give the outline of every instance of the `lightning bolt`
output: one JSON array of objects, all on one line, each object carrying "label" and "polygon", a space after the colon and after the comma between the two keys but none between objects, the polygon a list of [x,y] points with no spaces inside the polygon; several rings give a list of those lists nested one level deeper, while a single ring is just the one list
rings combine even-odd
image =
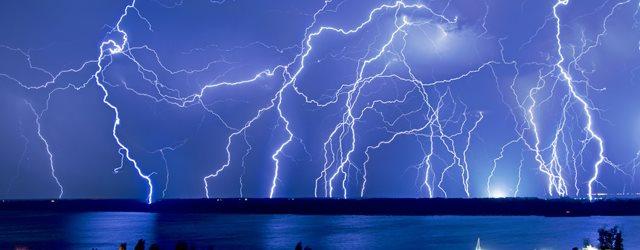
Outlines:
[{"label": "lightning bolt", "polygon": [[104,68],[102,64],[106,58],[120,54],[125,50],[128,45],[128,34],[122,29],[121,24],[124,19],[129,13],[129,11],[135,11],[139,17],[148,22],[145,18],[141,16],[137,8],[135,6],[136,2],[135,0],[126,6],[123,14],[121,15],[112,31],[121,35],[121,39],[120,43],[112,39],[102,42],[99,48],[99,55],[97,61],[97,65],[98,69],[94,73],[93,77],[97,86],[101,89],[104,94],[102,100],[104,104],[114,111],[115,117],[112,129],[112,134],[115,141],[119,147],[119,153],[131,163],[137,172],[137,174],[147,182],[148,188],[147,202],[151,204],[153,200],[153,186],[151,176],[155,173],[148,174],[144,174],[137,161],[132,157],[130,149],[126,147],[120,138],[117,133],[117,129],[121,124],[120,113],[118,108],[113,103],[109,102],[109,92],[107,88],[101,80],[101,76]]},{"label": "lightning bolt", "polygon": [[[597,155],[597,159],[593,166],[593,174],[588,183],[588,192],[587,194],[590,200],[593,199],[593,184],[596,182],[600,172],[600,167],[604,164],[615,166],[605,155],[604,139],[594,130],[594,119],[591,111],[595,109],[590,104],[583,96],[578,93],[574,84],[571,76],[564,67],[565,58],[562,51],[563,49],[561,39],[561,20],[557,12],[558,8],[569,4],[569,0],[559,0],[553,7],[553,14],[556,21],[556,27],[557,31],[555,36],[557,44],[557,51],[559,59],[555,65],[560,72],[560,76],[567,86],[569,90],[570,96],[580,104],[583,113],[586,117],[586,124],[585,128],[587,135],[584,141],[585,144],[590,142],[591,140],[595,140],[598,148]],[[581,53],[575,60],[579,60],[581,56],[585,54],[594,47],[600,44],[600,38],[607,32],[606,23],[613,14],[616,9],[619,6],[629,3],[631,1],[625,1],[616,4],[605,18],[603,22],[603,32],[597,35],[597,39],[595,45],[590,46]]]},{"label": "lightning bolt", "polygon": [[59,179],[56,175],[54,165],[53,154],[51,151],[49,143],[42,133],[41,122],[42,115],[48,110],[48,105],[43,111],[39,112],[36,111],[31,103],[27,101],[25,101],[36,118],[35,120],[37,127],[36,125],[37,134],[40,139],[44,144],[46,153],[47,153],[50,170],[51,175],[59,189],[58,198],[62,198],[64,193],[64,189]]},{"label": "lightning bolt", "polygon": [[[470,198],[475,194],[471,180],[477,173],[472,152],[487,120],[494,119],[492,113],[470,108],[458,95],[452,86],[477,74],[489,73],[503,104],[509,109],[514,129],[496,149],[488,168],[485,193],[490,196],[494,195],[496,184],[512,150],[521,154],[516,168],[510,169],[517,173],[513,186],[513,196],[519,195],[526,165],[533,163],[546,180],[545,193],[551,196],[580,196],[583,192],[592,200],[598,180],[604,165],[626,174],[621,168],[607,157],[604,138],[597,129],[599,110],[589,98],[590,91],[601,92],[605,90],[591,85],[588,72],[581,64],[585,57],[600,46],[608,32],[607,25],[618,9],[630,4],[631,0],[615,2],[603,20],[599,32],[591,40],[583,31],[580,49],[567,44],[559,11],[570,5],[570,0],[556,0],[543,22],[517,50],[522,51],[530,48],[546,30],[554,29],[553,50],[543,62],[522,62],[505,57],[503,42],[509,37],[492,37],[487,20],[492,10],[486,1],[473,33],[478,40],[496,42],[500,54],[446,77],[421,78],[409,59],[413,35],[422,33],[426,41],[422,46],[448,46],[448,40],[466,25],[458,22],[458,16],[450,16],[451,0],[438,10],[426,4],[403,1],[389,1],[372,7],[362,19],[348,25],[328,25],[321,22],[327,14],[336,12],[344,2],[326,0],[310,15],[311,20],[294,46],[280,47],[256,41],[226,49],[214,44],[191,50],[185,53],[198,53],[208,48],[223,52],[257,47],[292,56],[285,62],[264,67],[233,80],[223,80],[235,63],[225,58],[213,60],[198,68],[189,69],[173,68],[163,62],[158,52],[152,46],[130,44],[129,34],[123,24],[125,19],[132,17],[142,22],[149,31],[154,32],[151,23],[136,6],[136,0],[132,0],[124,9],[99,46],[97,57],[72,68],[53,73],[33,64],[29,51],[2,45],[0,48],[21,56],[29,69],[48,76],[44,82],[32,83],[0,71],[0,76],[29,92],[46,91],[47,96],[45,108],[26,102],[34,115],[38,136],[48,156],[51,177],[59,187],[59,199],[64,195],[63,186],[55,171],[54,155],[42,130],[41,119],[48,110],[50,100],[57,91],[78,90],[94,84],[100,91],[101,102],[114,114],[111,134],[121,157],[120,165],[113,170],[117,173],[130,164],[147,186],[146,202],[152,203],[156,197],[152,177],[156,173],[143,170],[142,165],[122,135],[122,108],[112,100],[112,89],[121,88],[135,96],[184,110],[194,107],[215,118],[226,132],[224,157],[202,179],[205,197],[210,198],[216,194],[209,186],[233,165],[240,165],[239,196],[244,197],[244,178],[247,171],[247,160],[254,149],[249,139],[251,133],[266,116],[274,116],[277,124],[272,128],[282,134],[277,143],[270,145],[268,187],[264,190],[270,198],[284,196],[278,187],[283,181],[282,169],[287,166],[288,150],[298,143],[311,158],[309,150],[298,129],[304,126],[292,118],[291,102],[298,100],[306,107],[316,110],[337,109],[325,134],[320,135],[322,159],[312,184],[315,197],[366,197],[369,191],[376,153],[406,137],[415,140],[415,146],[421,153],[410,168],[416,171],[415,185],[419,195],[429,197],[449,197],[453,182]],[[357,56],[347,53],[348,47],[330,56],[356,63],[350,77],[330,92],[317,98],[305,90],[303,74],[313,66],[315,54],[322,51],[321,39],[361,39],[364,44]],[[223,98],[207,104],[204,97],[223,88],[238,88],[255,84],[266,79],[274,80],[276,86],[245,121],[231,122],[214,108],[214,104],[229,101]],[[173,76],[206,73],[220,65],[229,66],[229,70],[197,85],[189,94],[162,81],[163,74]],[[115,59],[130,61],[143,82],[152,88],[142,90],[124,80],[113,81],[105,76]],[[166,197],[170,179],[170,169],[166,154],[184,146],[186,140],[177,144],[157,147],[146,153],[159,155],[163,162],[165,179],[161,198]],[[86,81],[73,84],[62,84],[64,76],[89,72]],[[553,105],[559,109],[558,118],[546,124],[546,107]],[[181,0],[170,3],[153,0],[163,8],[178,8],[185,3]],[[535,80],[522,80],[521,71],[535,69]],[[498,67],[513,71],[513,77],[505,81]],[[222,5],[234,1],[210,0],[209,4]],[[368,40],[360,37],[375,31],[375,38]],[[391,97],[377,97],[381,91],[389,91]],[[582,172],[590,172],[589,178],[583,183]],[[639,3],[633,16],[637,24]],[[639,151],[634,163],[634,172],[640,155]],[[596,11],[609,6],[606,1]],[[236,147],[242,147],[243,151],[237,155]],[[145,53],[151,57],[140,57],[138,53]]]},{"label": "lightning bolt", "polygon": [[[592,174],[586,183],[587,189],[586,196],[592,200],[594,185],[598,180],[602,165],[608,165],[621,172],[628,175],[608,158],[605,153],[605,141],[595,128],[595,119],[594,112],[598,112],[586,94],[581,93],[575,84],[584,84],[585,88],[597,91],[605,91],[590,85],[586,72],[579,65],[582,58],[593,49],[601,44],[601,39],[607,32],[607,23],[619,7],[629,3],[629,1],[616,2],[602,22],[601,32],[597,34],[592,43],[583,37],[581,40],[583,45],[579,52],[573,54],[573,59],[566,59],[562,38],[562,19],[558,12],[560,8],[569,5],[569,0],[558,0],[553,6],[550,16],[520,48],[522,50],[532,43],[541,31],[547,28],[550,23],[554,23],[554,38],[557,59],[552,63],[534,63],[516,64],[516,75],[510,87],[518,108],[524,115],[524,122],[519,122],[516,114],[511,112],[516,123],[514,130],[517,136],[503,144],[497,157],[493,159],[491,170],[487,180],[487,194],[492,195],[492,179],[496,171],[498,162],[504,158],[506,149],[520,145],[524,146],[524,151],[533,153],[533,157],[538,164],[538,170],[546,175],[548,180],[547,193],[552,196],[556,194],[560,196],[568,196],[570,191],[567,185],[566,168],[573,174],[573,186],[576,196],[580,195],[579,171],[577,166],[586,164],[583,160],[583,155],[589,145],[596,145],[595,160],[591,166]],[[557,124],[552,128],[554,132],[549,143],[545,144],[542,138],[538,112],[542,105],[550,102],[556,93],[562,89],[558,83],[562,83],[566,92],[560,96],[560,117]],[[536,85],[528,90],[525,99],[519,96],[516,84],[519,73],[519,69],[528,66],[539,66]],[[514,195],[519,193],[524,155],[521,155]],[[584,120],[584,125],[580,125],[581,136],[580,140],[576,140],[573,129],[580,120]],[[576,81],[570,72],[574,69],[581,79]]]},{"label": "lightning bolt", "polygon": [[169,185],[170,179],[170,172],[168,162],[166,156],[166,155],[168,151],[172,152],[177,150],[185,145],[188,141],[187,138],[179,143],[175,144],[176,145],[163,147],[162,148],[151,151],[148,153],[155,154],[160,154],[160,156],[163,162],[165,170],[165,182],[164,187],[162,191],[162,198],[166,198],[166,193]]},{"label": "lightning bolt", "polygon": [[13,186],[14,183],[20,178],[21,168],[27,158],[28,148],[30,142],[28,138],[25,135],[22,126],[22,121],[20,121],[19,128],[20,132],[20,136],[24,143],[23,149],[19,159],[19,161],[16,167],[16,171],[14,176],[11,179],[8,184],[6,189],[6,193],[9,194],[10,191]]}]

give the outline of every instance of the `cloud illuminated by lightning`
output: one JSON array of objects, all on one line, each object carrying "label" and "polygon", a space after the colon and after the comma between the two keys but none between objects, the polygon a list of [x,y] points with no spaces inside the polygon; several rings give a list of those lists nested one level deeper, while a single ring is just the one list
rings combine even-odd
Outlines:
[{"label": "cloud illuminated by lightning", "polygon": [[[0,47],[25,59],[27,69],[46,75],[47,81],[33,84],[9,73],[0,72],[0,76],[30,93],[43,91],[47,94],[44,109],[27,102],[36,119],[37,134],[48,156],[51,176],[59,188],[59,199],[64,195],[63,180],[57,176],[50,143],[43,134],[41,119],[49,110],[49,102],[55,92],[81,89],[94,84],[100,91],[102,103],[113,112],[112,136],[121,157],[120,165],[113,170],[117,174],[129,163],[147,186],[146,202],[152,203],[156,197],[153,177],[156,173],[147,169],[129,146],[120,130],[122,108],[114,101],[110,90],[121,88],[133,95],[184,110],[194,106],[219,121],[225,131],[223,159],[219,164],[210,163],[208,174],[202,177],[204,195],[209,198],[219,194],[209,186],[222,178],[220,174],[237,165],[241,167],[239,196],[244,196],[244,177],[250,164],[247,159],[255,149],[248,137],[268,115],[274,115],[281,137],[269,147],[269,186],[264,188],[269,198],[288,195],[279,189],[290,150],[299,143],[309,156],[319,152],[310,152],[297,131],[306,125],[295,121],[292,106],[300,104],[318,110],[331,110],[337,118],[319,138],[322,163],[314,162],[317,173],[309,184],[315,197],[368,197],[377,158],[381,153],[408,138],[415,140],[413,147],[421,152],[415,165],[418,196],[433,197],[449,197],[457,187],[464,197],[495,196],[496,188],[506,186],[501,171],[514,171],[513,196],[523,193],[523,177],[528,165],[534,165],[546,180],[545,193],[550,196],[585,195],[592,200],[602,171],[604,165],[629,175],[607,157],[605,138],[597,126],[600,111],[590,98],[588,91],[601,93],[606,89],[593,87],[582,64],[587,56],[602,45],[611,18],[632,0],[615,1],[604,17],[598,32],[593,38],[581,37],[581,47],[576,49],[567,42],[562,10],[572,7],[569,0],[559,0],[553,4],[542,24],[518,47],[519,52],[530,48],[544,32],[553,31],[553,51],[547,51],[546,61],[519,61],[507,57],[503,43],[510,37],[493,37],[487,21],[492,11],[487,1],[474,31],[452,14],[451,2],[438,9],[425,2],[391,1],[372,7],[363,18],[348,25],[324,24],[323,20],[338,10],[343,2],[327,0],[311,15],[311,21],[300,33],[302,38],[296,45],[281,48],[258,41],[233,47],[239,51],[255,45],[281,53],[295,51],[286,62],[269,66],[253,72],[245,72],[239,80],[224,80],[224,73],[200,84],[189,93],[170,86],[162,80],[162,76],[203,74],[221,64],[232,64],[225,59],[214,60],[197,69],[173,69],[163,62],[160,53],[149,44],[130,45],[130,32],[124,24],[125,19],[134,18],[153,32],[152,23],[133,1],[128,4],[97,49],[97,57],[72,68],[53,73],[33,64],[29,52],[7,46]],[[510,137],[488,151],[494,153],[488,165],[479,163],[474,156],[486,124],[497,118],[495,114],[469,106],[456,90],[461,83],[487,73],[510,113],[513,131],[504,131]],[[325,40],[361,39],[360,52],[347,53],[348,45],[337,56],[354,63],[349,81],[342,82],[327,95],[317,97],[306,89],[305,73],[314,69],[314,57],[322,51]],[[413,60],[416,34],[425,38],[419,47],[429,47],[434,58],[421,58],[427,61],[446,58],[460,52],[451,52],[460,40],[473,39],[493,44],[500,52],[484,61],[471,63],[444,77],[433,75],[427,80]],[[236,89],[254,86],[266,79],[276,82],[275,89],[270,89],[268,101],[255,108],[246,121],[232,121],[205,102],[207,96],[227,88]],[[127,60],[149,88],[139,89],[134,82],[109,80],[105,72],[110,71],[115,60]],[[164,163],[165,181],[160,197],[165,198],[169,184],[169,168],[165,153],[183,146],[185,141],[146,153],[159,154]],[[88,79],[75,84],[61,83],[64,76],[91,72]],[[162,8],[181,8],[185,3],[180,1],[170,4],[155,0]],[[557,117],[545,117],[550,106],[559,111]],[[213,6],[222,6],[235,1],[212,1]],[[385,91],[396,92],[395,96],[378,94]],[[136,53],[148,53],[152,57],[141,57]],[[634,19],[638,16],[639,3],[635,8]],[[205,49],[193,49],[190,53],[200,52]],[[529,73],[526,79],[520,71]],[[375,33],[373,38],[364,35]]]}]

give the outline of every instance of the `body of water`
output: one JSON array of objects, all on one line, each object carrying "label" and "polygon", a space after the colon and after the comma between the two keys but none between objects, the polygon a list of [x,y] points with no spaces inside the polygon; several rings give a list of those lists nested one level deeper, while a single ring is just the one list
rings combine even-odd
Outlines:
[{"label": "body of water", "polygon": [[27,246],[33,249],[116,249],[120,242],[127,242],[131,250],[138,239],[144,238],[148,244],[157,243],[164,249],[173,249],[177,241],[184,240],[201,248],[214,247],[218,249],[292,249],[299,240],[315,249],[474,249],[479,237],[483,249],[570,249],[575,246],[580,246],[585,238],[590,238],[595,244],[597,236],[597,229],[603,226],[617,225],[622,228],[626,249],[640,249],[640,217],[576,217],[564,218],[558,217],[516,216],[507,217],[483,216],[324,216],[302,215],[238,215],[102,212],[82,213],[46,213],[0,212],[0,249],[10,249],[16,246]]}]

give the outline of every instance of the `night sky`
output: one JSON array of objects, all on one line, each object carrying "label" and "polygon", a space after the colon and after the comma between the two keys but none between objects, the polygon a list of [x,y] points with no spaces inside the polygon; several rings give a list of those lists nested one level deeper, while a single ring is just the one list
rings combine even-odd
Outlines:
[{"label": "night sky", "polygon": [[640,193],[634,166],[640,163],[640,97],[640,2],[636,0],[539,0],[361,1],[357,0],[271,1],[228,0],[46,1],[0,1],[0,153],[0,199],[99,198],[132,198],[151,201],[166,198],[241,197],[325,197],[348,198],[373,197],[586,197],[600,193]]}]

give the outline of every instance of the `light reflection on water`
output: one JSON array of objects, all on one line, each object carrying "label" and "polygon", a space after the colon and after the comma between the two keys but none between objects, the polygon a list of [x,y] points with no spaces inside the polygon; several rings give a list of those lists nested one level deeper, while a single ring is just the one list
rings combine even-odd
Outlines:
[{"label": "light reflection on water", "polygon": [[125,241],[133,247],[135,243],[132,239],[144,239],[148,242],[153,242],[156,240],[155,235],[157,216],[159,215],[152,213],[127,213],[105,212],[93,212],[89,213],[80,213],[70,216],[65,226],[66,239],[75,245],[84,249],[99,248],[113,248],[114,243]]},{"label": "light reflection on water", "polygon": [[0,212],[0,249],[12,248],[17,245],[24,245],[39,249],[116,249],[120,242],[127,242],[130,249],[140,237],[147,241],[147,246],[151,243],[158,243],[165,249],[172,249],[177,241],[184,240],[203,248],[214,245],[218,249],[241,248],[264,249],[292,249],[296,242],[301,241],[315,249],[473,249],[479,236],[485,249],[569,249],[574,246],[580,246],[584,238],[590,238],[595,242],[598,228],[605,225],[618,225],[622,227],[626,247],[632,249],[640,244],[640,217],[583,217],[563,218],[529,217],[445,216],[312,216],[290,215],[242,215],[130,213],[116,212],[72,213],[36,213]]}]

